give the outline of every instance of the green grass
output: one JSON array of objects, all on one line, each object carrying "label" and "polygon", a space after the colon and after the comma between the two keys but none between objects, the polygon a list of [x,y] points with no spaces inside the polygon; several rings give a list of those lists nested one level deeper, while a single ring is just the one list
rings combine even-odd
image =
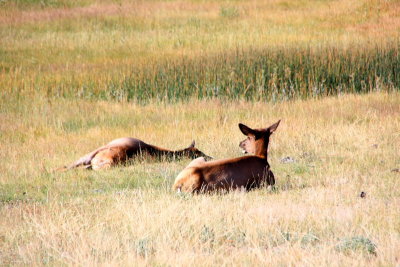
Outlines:
[{"label": "green grass", "polygon": [[1,1],[0,2],[0,6],[5,7],[11,7],[21,9],[27,9],[48,8],[57,8],[61,7],[65,8],[69,8],[78,6],[82,6],[89,3],[89,1],[81,0],[3,0]]},{"label": "green grass", "polygon": [[145,102],[151,99],[173,102],[193,98],[216,98],[275,101],[351,93],[363,93],[373,91],[391,91],[399,89],[399,58],[398,3],[367,0],[359,2],[338,1],[333,4],[329,1],[299,1],[293,2],[276,0],[270,3],[226,2],[207,1],[203,3],[192,1],[181,4],[175,1],[165,2],[161,1],[129,2],[74,1],[68,6],[65,1],[36,1],[4,2],[0,17],[0,44],[1,96],[6,99],[15,95],[41,95],[71,98]]},{"label": "green grass", "polygon": [[[399,21],[400,1],[353,0],[271,1],[205,1],[21,0],[0,2],[0,265],[51,265],[254,266],[398,266],[400,239],[399,173],[392,170],[400,167]],[[242,156],[237,144],[244,139],[237,126],[240,121],[252,127],[264,127],[279,119],[283,120],[271,139],[269,160],[277,182],[274,188],[214,195],[176,194],[170,190],[175,177],[190,160],[153,162],[146,160],[99,172],[80,170],[59,173],[51,170],[73,162],[84,154],[118,137],[131,136],[159,146],[174,149],[186,148],[194,139],[199,149],[217,159]],[[282,163],[284,157],[294,158],[294,163]]]},{"label": "green grass", "polygon": [[[170,102],[190,99],[194,97],[199,99],[214,98],[277,101],[313,97],[319,97],[349,93],[365,93],[373,91],[395,91],[400,87],[400,58],[398,45],[392,44],[385,47],[365,48],[361,46],[357,46],[344,50],[332,47],[318,48],[298,48],[249,50],[245,51],[239,50],[234,53],[226,53],[193,59],[184,58],[178,59],[172,59],[161,62],[149,63],[140,68],[134,68],[120,80],[112,80],[82,81],[80,77],[65,80],[62,76],[59,83],[50,82],[46,80],[29,81],[17,90],[22,92],[37,91],[45,94],[49,97],[58,97],[145,102],[151,99]],[[7,97],[16,92],[5,90],[2,97]]]},{"label": "green grass", "polygon": [[[213,266],[218,265],[314,265],[327,266],[358,265],[385,266],[395,264],[399,245],[399,174],[391,170],[400,167],[399,155],[400,99],[398,92],[380,93],[358,94],[276,103],[192,99],[191,102],[170,104],[154,102],[143,105],[137,103],[59,99],[42,97],[20,98],[1,106],[0,218],[0,245],[2,249],[0,259],[1,265],[72,265],[76,264],[133,265],[137,264]],[[242,122],[254,127],[266,126],[280,118],[282,122],[271,138],[269,161],[276,178],[275,188],[211,195],[177,194],[171,190],[174,178],[190,161],[162,162],[141,161],[103,171],[74,170],[66,172],[50,172],[51,170],[72,162],[84,154],[117,137],[132,136],[163,147],[177,149],[187,146],[194,138],[200,150],[218,159],[242,156],[238,144],[244,138],[236,123]],[[289,156],[294,159],[294,163],[282,163],[281,159]],[[367,193],[365,198],[360,197],[361,190]]]},{"label": "green grass", "polygon": [[[107,94],[99,92],[99,96],[106,99],[127,100],[144,100],[154,98],[161,100],[165,99],[170,101],[195,97],[202,99],[218,97],[230,99],[260,100],[275,101],[312,97],[318,97],[348,93],[364,93],[379,90],[397,90],[400,86],[400,58],[398,46],[394,45],[387,48],[375,48],[367,49],[360,47],[349,49],[345,51],[335,48],[311,49],[313,48],[267,49],[259,51],[238,51],[232,54],[213,56],[200,60],[178,60],[134,71],[123,82],[114,82],[106,88]],[[88,92],[94,92],[89,87]]]}]

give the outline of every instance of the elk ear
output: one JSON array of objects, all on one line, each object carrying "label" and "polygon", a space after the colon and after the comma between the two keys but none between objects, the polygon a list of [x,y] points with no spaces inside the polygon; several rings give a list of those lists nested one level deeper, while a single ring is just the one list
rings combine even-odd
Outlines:
[{"label": "elk ear", "polygon": [[195,141],[194,139],[189,147],[190,148],[194,148],[195,146]]},{"label": "elk ear", "polygon": [[254,130],[245,125],[241,123],[238,124],[240,125],[238,125],[241,131],[244,135],[248,135],[250,134],[255,135],[255,134]]},{"label": "elk ear", "polygon": [[281,120],[278,121],[274,124],[269,127],[268,128],[269,132],[272,133],[276,130],[279,125],[279,124]]}]

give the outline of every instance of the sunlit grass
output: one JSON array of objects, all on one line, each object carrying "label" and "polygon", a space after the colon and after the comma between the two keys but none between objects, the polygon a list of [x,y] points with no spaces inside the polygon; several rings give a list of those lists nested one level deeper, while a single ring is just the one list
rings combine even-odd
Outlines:
[{"label": "sunlit grass", "polygon": [[[398,1],[361,0],[311,1],[218,1],[4,0],[0,5],[0,265],[79,265],[224,266],[394,266],[399,264],[400,200],[399,182],[400,154],[400,66],[399,53],[400,5]],[[218,159],[242,156],[238,144],[244,137],[236,125],[241,122],[253,127],[267,126],[279,119],[283,121],[271,139],[269,161],[277,181],[275,188],[216,195],[177,195],[171,191],[172,180],[190,161],[164,162],[139,161],[129,165],[98,172],[79,170],[59,173],[51,170],[73,162],[85,153],[118,137],[131,136],[162,147],[173,149],[185,148],[194,140],[200,150]],[[282,163],[285,156],[294,160],[290,163]]]},{"label": "sunlit grass", "polygon": [[[399,173],[392,170],[399,168],[400,124],[400,98],[398,93],[379,93],[360,96],[350,95],[324,99],[267,104],[262,102],[200,101],[170,105],[151,103],[145,106],[129,103],[115,103],[46,98],[20,99],[1,106],[1,126],[0,227],[1,263],[38,265],[47,264],[107,264],[194,265],[209,266],[219,264],[250,265],[277,264],[341,266],[345,265],[391,265],[395,263],[399,245]],[[175,195],[170,188],[177,173],[187,164],[188,160],[173,162],[137,162],[132,165],[99,172],[80,170],[61,173],[50,173],[52,169],[73,161],[90,150],[117,137],[132,136],[163,147],[180,148],[187,146],[194,139],[201,150],[217,158],[236,157],[241,155],[238,144],[244,137],[236,126],[239,121],[254,127],[266,126],[280,118],[283,122],[271,139],[269,162],[278,182],[273,190],[261,189],[252,192],[210,196]],[[296,162],[284,164],[279,160],[289,155]],[[366,198],[358,197],[362,191],[366,192]]]},{"label": "sunlit grass", "polygon": [[55,96],[118,100],[124,99],[137,100],[152,98],[175,100],[194,96],[200,98],[209,97],[215,88],[219,88],[219,97],[274,100],[273,92],[278,87],[280,98],[293,98],[349,92],[361,92],[384,88],[388,90],[398,87],[399,58],[398,54],[399,20],[400,7],[396,1],[278,1],[259,2],[207,2],[151,1],[115,2],[77,1],[71,6],[65,6],[63,1],[52,1],[59,5],[43,5],[39,2],[24,1],[23,5],[6,1],[0,13],[0,51],[1,85],[3,94],[44,94]]}]

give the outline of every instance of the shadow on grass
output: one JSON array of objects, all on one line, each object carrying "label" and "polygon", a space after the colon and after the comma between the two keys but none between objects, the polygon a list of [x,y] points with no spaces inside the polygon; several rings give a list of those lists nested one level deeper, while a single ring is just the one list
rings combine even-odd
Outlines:
[{"label": "shadow on grass", "polygon": [[[160,190],[160,193],[173,193],[170,189],[179,168],[179,164],[169,162],[149,163],[145,161],[131,165],[127,165],[115,167],[107,170],[96,171],[80,169],[53,173],[47,172],[43,172],[29,179],[16,179],[15,183],[6,184],[1,186],[0,193],[0,203],[25,202],[48,202],[49,200],[56,199],[66,200],[78,197],[90,197],[94,195],[109,194],[121,191],[137,189],[150,190]],[[313,172],[305,164],[295,164],[280,166],[274,171],[276,178],[276,184],[271,187],[264,186],[251,190],[257,192],[271,194],[269,193],[277,194],[283,191],[295,191],[310,187],[307,177]]]},{"label": "shadow on grass", "polygon": [[59,172],[53,173],[47,172],[43,172],[29,179],[17,179],[12,183],[2,185],[0,189],[0,205],[5,203],[24,202],[46,202],[53,199],[57,199],[62,201],[78,197],[90,197],[94,195],[105,194],[110,194],[124,190],[141,189],[153,189],[165,191],[171,187],[175,173],[175,170],[166,167],[164,163],[148,164],[144,164],[128,167],[118,167],[107,170],[96,171],[81,169],[77,169],[64,172]]}]

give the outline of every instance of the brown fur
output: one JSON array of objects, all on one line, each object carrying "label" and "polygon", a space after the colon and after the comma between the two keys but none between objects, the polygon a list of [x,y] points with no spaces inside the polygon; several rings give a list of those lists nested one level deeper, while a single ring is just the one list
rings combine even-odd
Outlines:
[{"label": "brown fur", "polygon": [[201,158],[196,159],[189,164],[177,177],[173,186],[173,190],[187,192],[206,192],[244,188],[247,190],[257,187],[263,184],[271,185],[275,184],[275,180],[269,164],[267,160],[267,156],[269,140],[270,135],[276,130],[280,122],[280,121],[264,129],[252,129],[242,124],[238,124],[240,129],[248,138],[246,142],[246,149],[256,155],[236,158],[219,160],[208,162]]},{"label": "brown fur", "polygon": [[95,170],[107,168],[120,164],[126,163],[130,159],[144,156],[149,158],[158,160],[163,158],[170,159],[178,159],[184,157],[189,158],[204,157],[208,159],[213,159],[206,155],[195,147],[195,142],[185,149],[174,151],[148,144],[138,139],[128,137],[116,139],[101,147],[87,154],[69,166],[62,169],[66,170],[78,167],[82,167]]}]

